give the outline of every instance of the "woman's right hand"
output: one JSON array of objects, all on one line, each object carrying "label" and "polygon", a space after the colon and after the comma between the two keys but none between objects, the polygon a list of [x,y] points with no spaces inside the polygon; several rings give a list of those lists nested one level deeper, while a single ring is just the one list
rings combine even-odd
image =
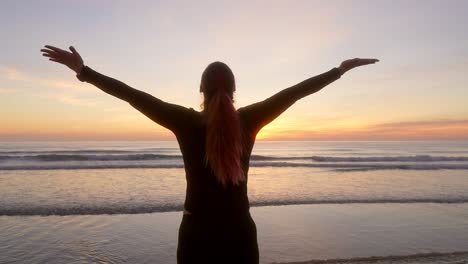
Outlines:
[{"label": "woman's right hand", "polygon": [[359,58],[353,58],[355,59],[344,60],[338,68],[341,72],[341,74],[343,74],[348,71],[356,67],[362,66],[364,65],[373,64],[379,61],[378,59],[374,59],[366,58],[367,59]]},{"label": "woman's right hand", "polygon": [[45,45],[45,48],[40,50],[43,54],[42,55],[49,58],[49,60],[65,65],[74,71],[78,74],[80,73],[83,67],[83,61],[80,55],[72,45],[69,48],[71,52],[49,45]]}]

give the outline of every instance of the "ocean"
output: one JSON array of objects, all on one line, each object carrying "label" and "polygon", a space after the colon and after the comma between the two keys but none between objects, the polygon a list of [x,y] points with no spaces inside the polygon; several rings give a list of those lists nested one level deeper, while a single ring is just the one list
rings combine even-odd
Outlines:
[{"label": "ocean", "polygon": [[[261,263],[286,263],[306,261],[313,263],[468,263],[468,141],[258,141],[254,148],[250,164],[248,190],[252,215],[257,224]],[[185,178],[181,154],[176,142],[4,142],[0,143],[0,263],[175,263],[178,227],[180,223],[185,191]]]}]

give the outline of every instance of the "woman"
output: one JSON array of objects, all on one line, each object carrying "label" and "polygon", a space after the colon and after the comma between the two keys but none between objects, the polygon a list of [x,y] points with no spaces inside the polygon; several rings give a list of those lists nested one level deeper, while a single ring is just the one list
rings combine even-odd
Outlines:
[{"label": "woman", "polygon": [[63,64],[75,71],[79,80],[90,83],[107,93],[128,102],[135,108],[154,121],[170,130],[175,134],[183,156],[187,185],[183,216],[179,231],[177,255],[177,263],[259,263],[259,258],[256,227],[249,212],[249,202],[247,194],[247,182],[250,156],[258,131],[272,121],[298,100],[318,91],[338,78],[352,68],[377,62],[377,59],[354,59],[345,61],[338,67],[283,90],[263,101],[235,110],[233,103],[233,95],[236,89],[234,75],[226,64],[219,62],[210,63],[202,75],[200,89],[204,96],[203,111],[200,112],[177,105],[164,102],[144,92],[135,89],[119,81],[101,74],[84,65],[82,58],[74,48],[70,47],[71,52],[47,45],[41,51],[49,60]]}]

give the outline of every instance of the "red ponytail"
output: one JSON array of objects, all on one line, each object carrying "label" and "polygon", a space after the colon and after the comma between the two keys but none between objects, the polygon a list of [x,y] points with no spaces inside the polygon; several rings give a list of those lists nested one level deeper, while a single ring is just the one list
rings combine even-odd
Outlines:
[{"label": "red ponytail", "polygon": [[234,77],[230,69],[224,63],[216,62],[209,65],[202,76],[202,85],[201,89],[205,96],[204,108],[206,116],[207,125],[206,136],[206,147],[205,160],[206,164],[210,166],[219,182],[224,185],[230,183],[237,185],[245,179],[240,158],[242,154],[242,137],[238,114],[233,104],[232,95],[235,89]]}]

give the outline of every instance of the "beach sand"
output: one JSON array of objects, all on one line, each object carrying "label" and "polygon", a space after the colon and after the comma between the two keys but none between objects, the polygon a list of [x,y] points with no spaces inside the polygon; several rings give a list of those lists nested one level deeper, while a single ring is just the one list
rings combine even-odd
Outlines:
[{"label": "beach sand", "polygon": [[[252,208],[251,213],[257,224],[261,263],[286,263],[290,262],[321,263],[327,259],[341,259],[324,263],[467,263],[468,255],[464,253],[451,255],[434,255],[433,252],[450,253],[468,250],[468,204],[440,204],[423,203],[419,204],[342,204],[298,205]],[[121,215],[22,216],[0,216],[0,263],[81,263],[86,262],[121,263],[175,263],[178,227],[181,219],[181,212]],[[381,256],[381,258],[362,261],[350,258],[364,258],[372,256]],[[387,256],[407,256],[400,259],[391,258]],[[425,255],[413,256],[416,254],[433,254]]]}]

